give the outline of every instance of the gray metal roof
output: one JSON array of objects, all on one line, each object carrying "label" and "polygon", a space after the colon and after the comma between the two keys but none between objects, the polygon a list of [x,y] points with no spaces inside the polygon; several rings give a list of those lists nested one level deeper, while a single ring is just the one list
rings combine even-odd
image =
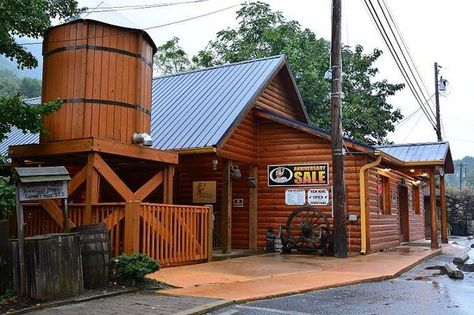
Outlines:
[{"label": "gray metal roof", "polygon": [[[0,155],[7,155],[8,151],[8,147],[11,145],[18,145],[38,143],[39,141],[39,134],[25,133],[21,130],[15,127],[12,127],[11,132],[7,133],[6,137],[0,144]],[[24,102],[28,104],[36,105],[41,103],[41,97],[34,97],[36,98],[25,99]]]},{"label": "gray metal roof", "polygon": [[377,148],[394,157],[404,162],[419,162],[440,161],[444,161],[448,153],[449,147],[449,142],[435,142],[433,143],[421,143],[405,144],[387,145],[377,146]]},{"label": "gray metal roof", "polygon": [[282,67],[286,63],[284,55],[230,64],[194,71],[155,78],[152,87],[152,112],[151,131],[154,141],[153,147],[164,150],[173,149],[198,148],[212,146],[217,144],[243,112],[251,104],[268,82]]}]

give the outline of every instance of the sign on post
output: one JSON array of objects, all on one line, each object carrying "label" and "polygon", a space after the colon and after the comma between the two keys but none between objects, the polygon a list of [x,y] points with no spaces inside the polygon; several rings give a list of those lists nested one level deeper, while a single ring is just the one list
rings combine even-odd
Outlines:
[{"label": "sign on post", "polygon": [[24,235],[24,217],[22,201],[40,200],[49,199],[62,199],[63,229],[64,232],[69,232],[67,209],[67,182],[71,179],[68,172],[64,166],[57,167],[20,167],[14,168],[17,174],[16,191],[16,213],[17,221],[18,243],[19,280],[19,296],[26,296],[26,288],[27,284],[24,251],[25,236]]},{"label": "sign on post", "polygon": [[67,181],[56,181],[54,182],[44,182],[22,183],[19,187],[19,197],[20,201],[42,200],[47,199],[62,199],[68,197],[67,190]]}]

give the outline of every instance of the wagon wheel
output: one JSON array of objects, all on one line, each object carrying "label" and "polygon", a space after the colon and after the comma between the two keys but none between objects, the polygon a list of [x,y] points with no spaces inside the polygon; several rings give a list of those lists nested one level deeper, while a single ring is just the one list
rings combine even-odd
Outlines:
[{"label": "wagon wheel", "polygon": [[294,211],[288,218],[287,225],[289,228],[289,232],[294,243],[293,247],[300,251],[306,251],[311,252],[320,250],[324,251],[330,228],[326,215],[318,209],[310,207],[306,207]]}]

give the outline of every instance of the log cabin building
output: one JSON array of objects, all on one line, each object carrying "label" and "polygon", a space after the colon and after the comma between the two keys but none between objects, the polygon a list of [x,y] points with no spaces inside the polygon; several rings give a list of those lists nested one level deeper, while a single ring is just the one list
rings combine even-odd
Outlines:
[{"label": "log cabin building", "polygon": [[[45,36],[43,102],[61,97],[64,103],[59,111],[45,118],[47,132],[38,140],[32,134],[22,135],[15,129],[0,146],[1,151],[10,145],[9,155],[15,165],[34,162],[44,165],[66,165],[73,176],[70,186],[70,224],[75,225],[103,222],[109,227],[114,254],[141,251],[160,261],[164,266],[200,261],[211,258],[213,248],[229,253],[234,249],[262,250],[265,245],[265,232],[268,227],[276,228],[285,223],[292,211],[311,201],[308,197],[322,194],[325,202],[314,205],[326,214],[332,223],[331,195],[332,179],[331,138],[329,133],[312,125],[285,56],[277,56],[160,77],[152,79],[150,62],[156,47],[144,31],[118,27],[91,20],[77,20],[51,29]],[[347,214],[353,214],[356,220],[347,226],[349,250],[366,254],[424,238],[425,225],[422,184],[427,181],[434,192],[435,176],[440,176],[440,187],[444,189],[444,174],[454,170],[448,142],[385,146],[375,147],[345,137],[345,180],[347,196]],[[53,202],[44,202],[38,207],[33,204],[26,230],[30,235],[56,231],[61,225],[57,207]],[[134,133],[152,135],[151,148],[132,142]],[[438,247],[436,211],[431,217],[432,247]],[[446,213],[442,206],[441,217],[442,240],[447,242]]]}]

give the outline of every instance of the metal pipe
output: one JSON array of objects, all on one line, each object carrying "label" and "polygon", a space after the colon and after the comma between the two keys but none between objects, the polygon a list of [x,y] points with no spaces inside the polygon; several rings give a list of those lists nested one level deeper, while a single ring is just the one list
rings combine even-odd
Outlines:
[{"label": "metal pipe", "polygon": [[376,160],[361,167],[359,173],[360,195],[360,205],[361,205],[360,209],[361,213],[360,212],[361,224],[361,254],[366,254],[367,246],[367,233],[366,224],[367,220],[366,215],[366,200],[365,177],[365,171],[380,164],[382,160],[382,156],[377,152],[374,154],[378,155]]}]

